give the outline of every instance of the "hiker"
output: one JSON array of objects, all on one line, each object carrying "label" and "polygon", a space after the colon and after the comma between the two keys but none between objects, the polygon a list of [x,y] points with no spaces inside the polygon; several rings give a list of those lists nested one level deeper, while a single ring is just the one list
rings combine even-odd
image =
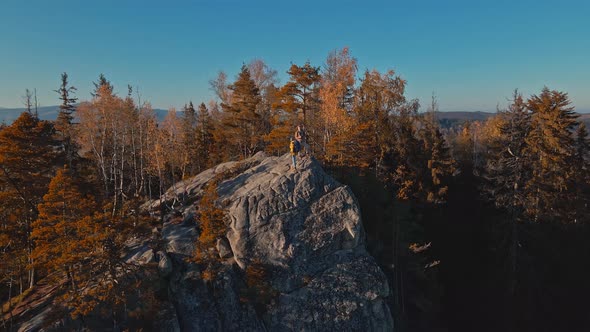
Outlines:
[{"label": "hiker", "polygon": [[310,152],[310,150],[309,146],[306,141],[306,133],[304,125],[298,125],[295,132],[295,138],[296,140],[299,144],[305,151],[304,155]]},{"label": "hiker", "polygon": [[295,170],[297,170],[296,165],[296,156],[297,154],[300,150],[300,143],[296,140],[292,138],[290,140],[290,152],[292,160],[293,168]]}]

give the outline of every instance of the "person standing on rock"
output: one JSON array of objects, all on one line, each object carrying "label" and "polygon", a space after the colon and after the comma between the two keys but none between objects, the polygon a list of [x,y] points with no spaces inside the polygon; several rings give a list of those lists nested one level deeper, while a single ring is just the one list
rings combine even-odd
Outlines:
[{"label": "person standing on rock", "polygon": [[296,140],[299,144],[305,151],[306,152],[301,155],[305,155],[311,152],[309,146],[306,141],[306,133],[304,125],[298,125],[295,132],[295,138]]},{"label": "person standing on rock", "polygon": [[292,160],[293,170],[297,171],[296,164],[296,156],[297,154],[300,150],[300,143],[296,140],[292,138],[290,140],[290,152]]}]

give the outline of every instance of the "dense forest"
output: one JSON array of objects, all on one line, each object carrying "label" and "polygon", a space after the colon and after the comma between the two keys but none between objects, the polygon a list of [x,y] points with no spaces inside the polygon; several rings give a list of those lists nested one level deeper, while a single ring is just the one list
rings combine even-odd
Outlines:
[{"label": "dense forest", "polygon": [[[2,329],[10,329],[12,310],[26,295],[44,286],[61,288],[59,315],[84,321],[94,316],[114,317],[123,311],[127,316],[146,320],[157,307],[158,294],[138,291],[151,280],[121,258],[130,239],[149,235],[163,214],[149,214],[140,208],[142,202],[159,197],[168,188],[221,162],[248,158],[261,150],[272,156],[286,154],[296,125],[304,125],[312,155],[354,191],[361,205],[371,253],[379,260],[391,283],[390,303],[398,328],[410,331],[522,331],[589,330],[590,319],[583,304],[590,296],[590,243],[586,241],[590,228],[590,141],[585,125],[580,121],[566,93],[545,88],[530,97],[514,91],[508,106],[486,121],[469,121],[443,129],[437,120],[438,105],[435,96],[422,107],[420,101],[406,97],[406,80],[392,71],[358,70],[357,60],[345,48],[331,52],[323,65],[291,64],[286,84],[279,84],[277,72],[259,59],[243,65],[233,82],[223,71],[209,83],[217,99],[195,105],[191,100],[181,111],[171,109],[163,121],[158,121],[149,103],[130,86],[121,94],[102,73],[94,84],[94,91],[87,101],[79,101],[66,73],[56,83],[56,98],[62,102],[56,121],[39,120],[30,93],[25,95],[26,112],[13,122],[0,127],[0,311]],[[203,197],[203,220],[210,220],[207,233],[202,234],[195,259],[200,260],[215,240],[217,213],[212,196]],[[129,297],[141,298],[143,305],[130,305]]]}]

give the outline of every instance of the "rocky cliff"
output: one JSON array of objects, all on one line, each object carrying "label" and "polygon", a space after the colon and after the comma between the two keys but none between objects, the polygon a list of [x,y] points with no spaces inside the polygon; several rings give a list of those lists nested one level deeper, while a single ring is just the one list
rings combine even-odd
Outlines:
[{"label": "rocky cliff", "polygon": [[[139,250],[130,260],[158,262],[161,273],[168,283],[170,304],[167,316],[161,323],[162,329],[189,331],[207,330],[274,331],[297,330],[346,330],[393,331],[393,322],[390,311],[384,299],[390,292],[386,278],[374,260],[365,250],[363,228],[358,204],[350,189],[327,175],[315,160],[307,158],[300,159],[298,172],[290,171],[290,156],[268,157],[261,153],[245,161],[225,163],[175,185],[158,200],[149,202],[143,207],[155,211],[165,211],[164,222],[161,234],[163,250],[154,254],[151,249]],[[221,268],[213,281],[203,281],[202,266],[187,260],[193,253],[199,229],[198,203],[206,184],[215,178],[219,179],[217,204],[227,212],[226,236],[218,241],[217,250],[222,260]],[[254,273],[257,278],[253,279],[249,272]]]}]

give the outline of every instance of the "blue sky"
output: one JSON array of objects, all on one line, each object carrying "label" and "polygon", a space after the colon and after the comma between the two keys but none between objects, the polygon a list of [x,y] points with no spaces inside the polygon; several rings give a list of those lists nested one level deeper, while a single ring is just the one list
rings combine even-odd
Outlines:
[{"label": "blue sky", "polygon": [[58,105],[57,94],[51,91],[59,86],[59,74],[67,71],[80,99],[89,99],[93,81],[103,72],[120,94],[125,94],[127,84],[139,87],[142,96],[158,108],[179,107],[189,100],[196,102],[206,101],[213,97],[207,82],[223,69],[233,78],[243,63],[259,57],[278,71],[282,84],[288,79],[285,73],[291,63],[302,64],[307,60],[320,67],[330,51],[348,46],[358,61],[360,71],[373,68],[383,71],[392,68],[408,81],[407,97],[419,98],[425,106],[433,92],[437,95],[441,110],[470,110],[493,111],[499,103],[502,107],[515,87],[527,95],[540,92],[543,86],[568,92],[577,109],[590,112],[590,1],[420,1],[242,1],[61,1],[3,0],[0,4],[0,107],[21,107],[25,88],[36,88],[41,105]]}]

